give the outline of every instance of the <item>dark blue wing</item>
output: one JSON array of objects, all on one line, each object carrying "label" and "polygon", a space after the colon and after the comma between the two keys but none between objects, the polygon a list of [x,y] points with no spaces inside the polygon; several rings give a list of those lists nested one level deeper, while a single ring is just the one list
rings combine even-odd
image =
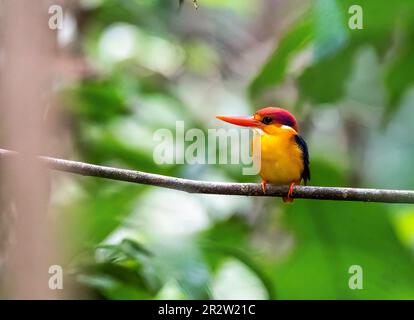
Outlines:
[{"label": "dark blue wing", "polygon": [[305,186],[307,183],[311,178],[310,169],[309,165],[310,165],[308,148],[306,143],[304,139],[300,136],[296,135],[294,136],[296,144],[298,145],[302,152],[302,156],[304,164],[304,168],[301,177],[304,180]]}]

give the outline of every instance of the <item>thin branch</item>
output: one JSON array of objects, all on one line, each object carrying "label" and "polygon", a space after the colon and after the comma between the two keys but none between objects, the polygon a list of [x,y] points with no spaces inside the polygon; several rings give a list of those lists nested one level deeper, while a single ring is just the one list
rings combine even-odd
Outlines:
[{"label": "thin branch", "polygon": [[[282,197],[287,195],[288,190],[288,186],[280,186],[268,185],[265,195],[263,194],[260,184],[256,183],[229,183],[191,180],[131,170],[103,166],[80,162],[42,156],[38,157],[49,169],[87,176],[97,177],[140,184],[149,185],[183,191],[191,193],[226,195],[253,196]],[[359,188],[325,187],[303,186],[296,186],[294,190],[294,198],[325,200],[350,201],[378,202],[389,203],[414,203],[414,191],[406,190],[371,189]],[[0,157],[4,158],[8,158],[19,155],[16,152],[0,149]]]}]

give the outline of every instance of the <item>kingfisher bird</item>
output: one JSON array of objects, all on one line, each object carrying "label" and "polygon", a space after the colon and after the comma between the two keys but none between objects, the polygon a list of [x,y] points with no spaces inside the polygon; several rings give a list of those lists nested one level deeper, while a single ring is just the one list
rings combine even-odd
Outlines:
[{"label": "kingfisher bird", "polygon": [[289,185],[289,190],[286,197],[282,197],[284,202],[293,202],[294,186],[303,180],[305,185],[310,179],[310,165],[308,148],[306,142],[298,133],[299,129],[298,124],[294,116],[288,111],[282,108],[270,107],[266,107],[255,112],[253,116],[217,116],[216,118],[229,123],[241,126],[253,128],[259,132],[260,136],[260,175],[262,179],[261,186],[265,194],[267,183],[278,185]]}]

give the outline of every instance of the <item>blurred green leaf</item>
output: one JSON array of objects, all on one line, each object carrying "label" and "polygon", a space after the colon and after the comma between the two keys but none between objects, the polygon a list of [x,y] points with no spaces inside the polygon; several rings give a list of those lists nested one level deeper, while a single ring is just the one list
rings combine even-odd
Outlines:
[{"label": "blurred green leaf", "polygon": [[106,238],[114,229],[120,225],[125,217],[132,212],[133,205],[134,201],[142,189],[132,185],[123,184],[116,187],[112,186],[113,182],[99,180],[96,184],[86,184],[90,189],[85,194],[84,198],[68,208],[64,208],[67,213],[67,220],[77,224],[70,229],[71,231],[76,230],[76,235],[71,244],[74,247],[80,249],[86,246],[92,246],[96,245]]},{"label": "blurred green leaf", "polygon": [[315,56],[316,62],[326,57],[335,52],[344,45],[347,40],[348,36],[343,14],[340,10],[335,0],[317,0],[315,3]]},{"label": "blurred green leaf", "polygon": [[138,288],[139,287],[134,287],[128,284],[122,283],[108,288],[103,291],[103,295],[109,299],[116,300],[145,300],[154,299],[154,295],[151,295],[147,290]]},{"label": "blurred green leaf", "polygon": [[244,221],[237,217],[233,217],[228,220],[216,223],[213,228],[212,228],[202,235],[199,241],[205,256],[212,270],[216,270],[229,256],[237,259],[248,267],[257,277],[262,283],[268,295],[269,299],[274,299],[275,295],[274,288],[270,278],[263,269],[258,261],[252,257],[254,251],[248,244],[248,240],[251,229]]},{"label": "blurred green leaf", "polygon": [[128,259],[132,259],[136,261],[140,261],[144,255],[148,257],[152,256],[152,253],[141,244],[133,240],[129,239],[124,239],[118,244],[104,244],[96,246],[96,249],[103,249],[112,251],[112,254],[108,257],[119,258],[120,253]]},{"label": "blurred green leaf", "polygon": [[225,258],[231,257],[235,258],[241,262],[249,268],[257,277],[262,283],[267,293],[269,299],[276,299],[274,287],[270,277],[266,273],[263,269],[262,266],[251,257],[251,252],[247,252],[244,250],[234,246],[223,246],[220,244],[210,244],[205,246],[206,251],[211,253],[208,255],[216,255],[218,254],[223,255],[220,260],[221,263]]},{"label": "blurred green leaf", "polygon": [[191,239],[178,239],[165,239],[161,242],[151,247],[151,251],[154,252],[153,263],[151,267],[151,274],[155,274],[161,278],[164,283],[168,283],[172,280],[177,284],[185,295],[187,299],[207,299],[211,298],[209,284],[210,279],[208,270],[203,257],[199,249]]},{"label": "blurred green leaf", "polygon": [[[287,221],[288,225],[295,235],[297,244],[291,256],[275,270],[275,284],[278,289],[278,298],[287,299],[409,299],[414,297],[414,259],[398,240],[389,217],[389,213],[385,205],[342,202],[339,206],[335,201],[298,201],[294,206],[290,206],[287,211]],[[348,285],[351,275],[348,271],[352,265],[360,265],[363,270],[363,290],[351,290]],[[341,179],[335,171],[327,171],[325,176],[330,176],[329,185],[341,184]],[[314,164],[313,168],[317,170],[318,174],[329,168]]]},{"label": "blurred green leaf", "polygon": [[[291,31],[285,34],[276,50],[254,79],[249,89],[250,95],[253,100],[257,100],[264,91],[281,83],[287,79],[286,68],[294,54],[308,44],[313,44],[314,58],[312,62],[297,79],[300,101],[309,101],[316,105],[335,102],[343,98],[345,91],[345,86],[349,76],[354,54],[361,46],[372,45],[376,48],[382,58],[387,54],[397,26],[396,21],[400,20],[402,26],[409,30],[413,24],[414,6],[407,1],[399,0],[392,2],[381,0],[373,2],[347,0],[343,1],[319,0],[314,3],[312,15],[306,19],[302,19],[292,26]],[[389,92],[389,111],[395,109],[401,97],[413,82],[411,60],[410,35],[401,48],[394,51],[392,61],[387,69],[385,81]],[[353,5],[360,5],[363,10],[363,20],[364,30],[349,30],[347,24],[350,15],[347,10]]]},{"label": "blurred green leaf", "polygon": [[118,264],[107,262],[82,266],[82,272],[78,277],[78,279],[81,283],[97,290],[109,298],[118,299],[149,299],[156,293],[151,293],[151,289],[144,278],[139,268],[133,268],[130,266],[123,266]]},{"label": "blurred green leaf", "polygon": [[410,32],[406,37],[406,38],[398,52],[387,67],[385,75],[385,82],[388,89],[389,95],[387,113],[386,115],[389,119],[389,116],[393,115],[400,103],[403,95],[414,83],[414,41],[414,33]]},{"label": "blurred green leaf", "polygon": [[351,73],[354,47],[348,45],[346,49],[338,52],[337,53],[317,62],[309,67],[304,72],[298,79],[299,93],[303,100],[308,100],[315,104],[320,104],[337,101],[344,95],[346,82]]},{"label": "blurred green leaf", "polygon": [[134,268],[128,267],[112,263],[104,262],[102,263],[98,263],[90,265],[83,266],[83,272],[86,274],[99,274],[109,276],[115,280],[121,282],[128,283],[133,286],[140,287],[145,287],[146,285],[145,281],[139,273],[139,268]]},{"label": "blurred green leaf", "polygon": [[108,81],[87,81],[72,89],[69,93],[72,97],[70,107],[75,113],[87,119],[92,122],[97,122],[101,123],[107,121],[113,120],[116,115],[126,114],[127,110],[126,103],[122,94],[115,84]]},{"label": "blurred green leaf", "polygon": [[[414,263],[409,253],[398,241],[392,228],[386,207],[373,204],[369,205],[349,203],[339,206],[334,203],[316,203],[312,205],[300,204],[288,212],[288,223],[297,235],[297,247],[287,263],[277,269],[275,279],[278,289],[278,298],[287,299],[412,299],[414,295],[414,276],[412,272]],[[347,272],[352,265],[360,265],[363,270],[363,290],[351,290],[348,285],[351,275]],[[374,229],[376,232],[367,232]]]},{"label": "blurred green leaf", "polygon": [[264,91],[281,83],[286,75],[288,64],[293,55],[310,43],[313,37],[313,22],[312,18],[308,16],[304,16],[300,20],[291,30],[284,35],[277,47],[267,62],[263,66],[252,82],[249,88],[249,93],[252,100],[257,99]]},{"label": "blurred green leaf", "polygon": [[152,256],[152,253],[141,244],[138,242],[131,239],[123,239],[120,246],[121,246],[123,252],[127,253],[134,257],[138,257],[142,255],[148,256]]}]

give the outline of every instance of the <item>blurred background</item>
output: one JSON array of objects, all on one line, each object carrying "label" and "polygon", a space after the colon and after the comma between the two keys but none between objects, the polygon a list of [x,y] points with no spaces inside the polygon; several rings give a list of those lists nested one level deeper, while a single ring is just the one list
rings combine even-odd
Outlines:
[{"label": "blurred background", "polygon": [[[213,117],[218,114],[247,115],[264,106],[280,106],[293,112],[299,120],[302,135],[309,143],[312,176],[311,185],[413,189],[414,129],[414,2],[407,0],[350,1],[346,0],[198,0],[198,11],[190,1],[161,0],[81,0],[55,2],[63,6],[63,28],[49,33],[51,41],[49,100],[38,123],[48,127],[47,143],[39,143],[39,152],[74,160],[201,180],[237,182],[258,181],[258,177],[241,175],[241,165],[156,165],[153,160],[154,132],[160,128],[175,130],[176,120],[184,120],[186,129],[228,128]],[[280,199],[188,194],[181,192],[95,178],[54,173],[47,176],[47,209],[38,211],[47,219],[59,247],[51,261],[63,267],[66,297],[116,299],[414,299],[414,206],[301,200],[285,206]],[[348,26],[350,6],[360,4],[363,11],[363,29],[351,30]],[[363,268],[363,290],[351,290],[348,286],[352,264]],[[2,192],[2,219],[13,226],[11,199]],[[13,244],[13,233],[2,230],[2,238],[8,238]],[[25,51],[25,58],[36,61],[36,54]],[[3,9],[0,18],[8,15]]]}]

